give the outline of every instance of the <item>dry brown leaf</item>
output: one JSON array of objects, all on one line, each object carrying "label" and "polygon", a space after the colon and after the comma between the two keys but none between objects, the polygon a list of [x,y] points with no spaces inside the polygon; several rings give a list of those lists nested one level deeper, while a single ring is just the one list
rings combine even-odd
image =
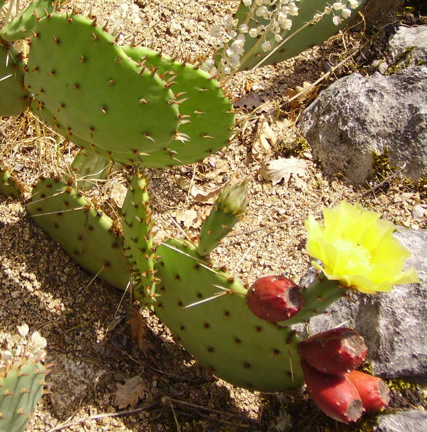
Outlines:
[{"label": "dry brown leaf", "polygon": [[217,160],[212,157],[210,158],[209,159],[209,164],[213,169],[212,171],[210,170],[204,174],[204,177],[212,179],[216,179],[221,174],[228,172],[230,168],[227,162],[224,160],[219,159]]},{"label": "dry brown leaf", "polygon": [[257,134],[257,138],[252,147],[252,152],[253,156],[257,158],[261,156],[265,156],[271,154],[274,147],[277,143],[277,137],[275,133],[270,126],[268,122],[264,119],[258,126]]},{"label": "dry brown leaf", "polygon": [[288,95],[289,99],[295,98],[290,101],[290,106],[293,110],[297,110],[303,103],[310,103],[316,96],[318,91],[318,87],[308,82],[304,82],[302,87],[298,86],[294,89],[288,89]]},{"label": "dry brown leaf", "polygon": [[191,183],[191,180],[186,177],[180,176],[175,180],[179,187],[190,194],[194,199],[196,201],[203,203],[211,203],[215,202],[216,197],[221,187],[216,187],[201,186],[195,183]]},{"label": "dry brown leaf", "polygon": [[296,176],[305,177],[307,170],[307,166],[306,161],[292,157],[290,158],[280,158],[276,160],[270,161],[267,166],[259,170],[259,174],[266,180],[271,180],[273,185],[277,184],[283,179],[287,183],[291,176]]},{"label": "dry brown leaf", "polygon": [[118,207],[121,208],[123,205],[127,191],[127,189],[123,184],[119,183],[115,183],[112,188],[110,194],[111,197]]},{"label": "dry brown leaf", "polygon": [[114,401],[114,405],[120,409],[124,409],[128,406],[135,407],[140,399],[143,399],[146,395],[148,390],[148,386],[146,382],[145,382],[140,375],[127,379],[123,385],[119,385],[116,391]]},{"label": "dry brown leaf", "polygon": [[177,222],[181,223],[187,228],[193,227],[197,227],[197,223],[198,213],[194,210],[192,209],[182,210],[183,209],[176,211],[175,217]]}]

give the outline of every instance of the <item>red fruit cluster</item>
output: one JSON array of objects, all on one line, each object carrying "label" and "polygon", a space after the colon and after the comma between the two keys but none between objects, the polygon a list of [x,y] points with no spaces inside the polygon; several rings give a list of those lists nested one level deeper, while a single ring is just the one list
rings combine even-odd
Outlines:
[{"label": "red fruit cluster", "polygon": [[307,386],[316,405],[326,414],[336,420],[347,423],[359,420],[364,411],[377,411],[387,406],[390,400],[388,388],[381,379],[356,370],[366,357],[367,349],[361,336],[354,330],[347,328],[337,328],[320,333],[300,343],[298,349],[299,353],[303,359],[301,363]]},{"label": "red fruit cluster", "polygon": [[258,279],[249,289],[246,296],[248,306],[253,313],[259,318],[272,322],[278,322],[287,320],[296,314],[302,308],[302,297],[300,289],[292,280],[282,276],[268,276]]}]

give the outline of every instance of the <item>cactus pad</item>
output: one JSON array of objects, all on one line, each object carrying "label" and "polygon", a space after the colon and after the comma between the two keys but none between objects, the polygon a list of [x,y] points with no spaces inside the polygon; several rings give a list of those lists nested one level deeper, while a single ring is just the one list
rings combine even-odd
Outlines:
[{"label": "cactus pad", "polygon": [[61,245],[66,252],[86,270],[98,276],[110,284],[120,289],[125,289],[129,280],[128,265],[123,255],[121,238],[117,235],[112,220],[101,211],[96,209],[92,203],[82,196],[73,188],[59,181],[51,179],[44,179],[39,182],[33,192],[33,196],[27,208],[34,221],[38,225],[55,241]]},{"label": "cactus pad", "polygon": [[25,84],[37,100],[39,112],[46,109],[54,116],[50,125],[55,127],[57,122],[67,131],[65,136],[72,141],[74,136],[88,143],[106,153],[115,161],[126,164],[140,163],[148,166],[151,153],[161,151],[169,155],[167,147],[174,140],[179,123],[178,109],[174,95],[157,74],[139,66],[125,54],[114,42],[114,38],[88,17],[55,13],[40,20],[32,39]]},{"label": "cactus pad", "polygon": [[[169,147],[181,164],[189,164],[208,156],[226,145],[231,135],[230,129],[234,123],[234,113],[232,104],[224,95],[217,81],[211,78],[209,74],[188,63],[175,61],[170,57],[145,47],[123,47],[124,52],[135,61],[143,64],[151,70],[156,70],[159,75],[170,84],[173,91],[183,102],[179,104],[181,124],[178,131],[183,140],[182,142],[178,140],[171,143]],[[179,163],[171,163],[175,166]]]},{"label": "cactus pad", "polygon": [[[297,347],[299,341],[290,328],[284,327],[280,328],[274,324],[257,318],[248,308],[245,296],[246,290],[242,284],[227,274],[212,268],[210,262],[198,256],[196,248],[186,241],[169,240],[166,244],[162,244],[156,251],[160,257],[155,266],[158,271],[157,275],[161,281],[157,289],[159,296],[154,304],[154,309],[156,313],[189,352],[215,375],[237,386],[260,391],[274,392],[298,387],[304,384]],[[217,296],[225,290],[230,290],[226,295]],[[214,286],[223,286],[223,290]]]},{"label": "cactus pad", "polygon": [[13,45],[2,42],[0,37],[0,116],[7,116],[18,115],[23,112],[28,101],[28,93],[24,88],[23,80],[24,81],[23,63],[18,52],[14,49]]},{"label": "cactus pad", "polygon": [[23,431],[27,422],[43,393],[44,379],[49,370],[41,364],[30,360],[22,364],[15,366],[8,371],[0,374],[0,430],[6,432],[19,432]]}]

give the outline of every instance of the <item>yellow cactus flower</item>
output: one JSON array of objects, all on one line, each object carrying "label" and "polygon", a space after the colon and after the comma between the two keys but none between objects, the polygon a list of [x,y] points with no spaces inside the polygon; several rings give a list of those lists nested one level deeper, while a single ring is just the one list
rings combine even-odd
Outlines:
[{"label": "yellow cactus flower", "polygon": [[312,257],[322,261],[323,267],[314,261],[313,264],[318,270],[323,271],[326,277],[331,280],[338,280],[343,286],[367,293],[390,291],[393,285],[418,282],[418,278],[414,269],[403,271],[404,263],[411,254],[392,234],[395,228],[391,222],[381,219],[379,214],[364,209],[358,204],[352,205],[344,201],[332,209],[323,209],[324,219],[324,226],[320,225],[311,214],[306,223],[308,234],[307,251]]}]

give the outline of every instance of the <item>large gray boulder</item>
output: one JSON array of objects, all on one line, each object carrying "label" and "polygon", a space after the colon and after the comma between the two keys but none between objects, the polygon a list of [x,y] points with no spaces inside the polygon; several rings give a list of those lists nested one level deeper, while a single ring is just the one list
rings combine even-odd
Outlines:
[{"label": "large gray boulder", "polygon": [[427,26],[407,27],[401,26],[390,39],[388,43],[387,54],[389,58],[389,62],[396,63],[396,62],[415,66],[427,61]]},{"label": "large gray boulder", "polygon": [[427,431],[427,412],[423,411],[411,410],[409,411],[393,414],[381,415],[378,419],[378,425],[375,429],[376,432],[423,432]]},{"label": "large gray boulder", "polygon": [[[341,299],[330,306],[325,314],[314,317],[309,320],[309,329],[311,335],[339,326],[345,326],[354,328],[363,336],[368,347],[368,358],[372,366],[374,374],[386,378],[404,378],[420,383],[427,384],[427,313],[427,262],[425,258],[425,252],[427,248],[427,230],[413,230],[400,228],[396,236],[412,253],[412,257],[408,260],[407,265],[416,269],[421,283],[395,286],[391,292],[374,295],[352,295],[352,301]],[[298,329],[302,333],[304,330],[301,325]]]},{"label": "large gray boulder", "polygon": [[314,156],[320,160],[325,171],[331,174],[343,174],[354,184],[365,184],[373,173],[373,165],[376,155],[388,153],[390,164],[399,167],[405,166],[404,173],[414,180],[427,176],[427,66],[412,66],[390,76],[383,76],[379,72],[367,78],[359,74],[353,74],[337,81],[324,91],[303,113],[299,127],[312,149]]}]

